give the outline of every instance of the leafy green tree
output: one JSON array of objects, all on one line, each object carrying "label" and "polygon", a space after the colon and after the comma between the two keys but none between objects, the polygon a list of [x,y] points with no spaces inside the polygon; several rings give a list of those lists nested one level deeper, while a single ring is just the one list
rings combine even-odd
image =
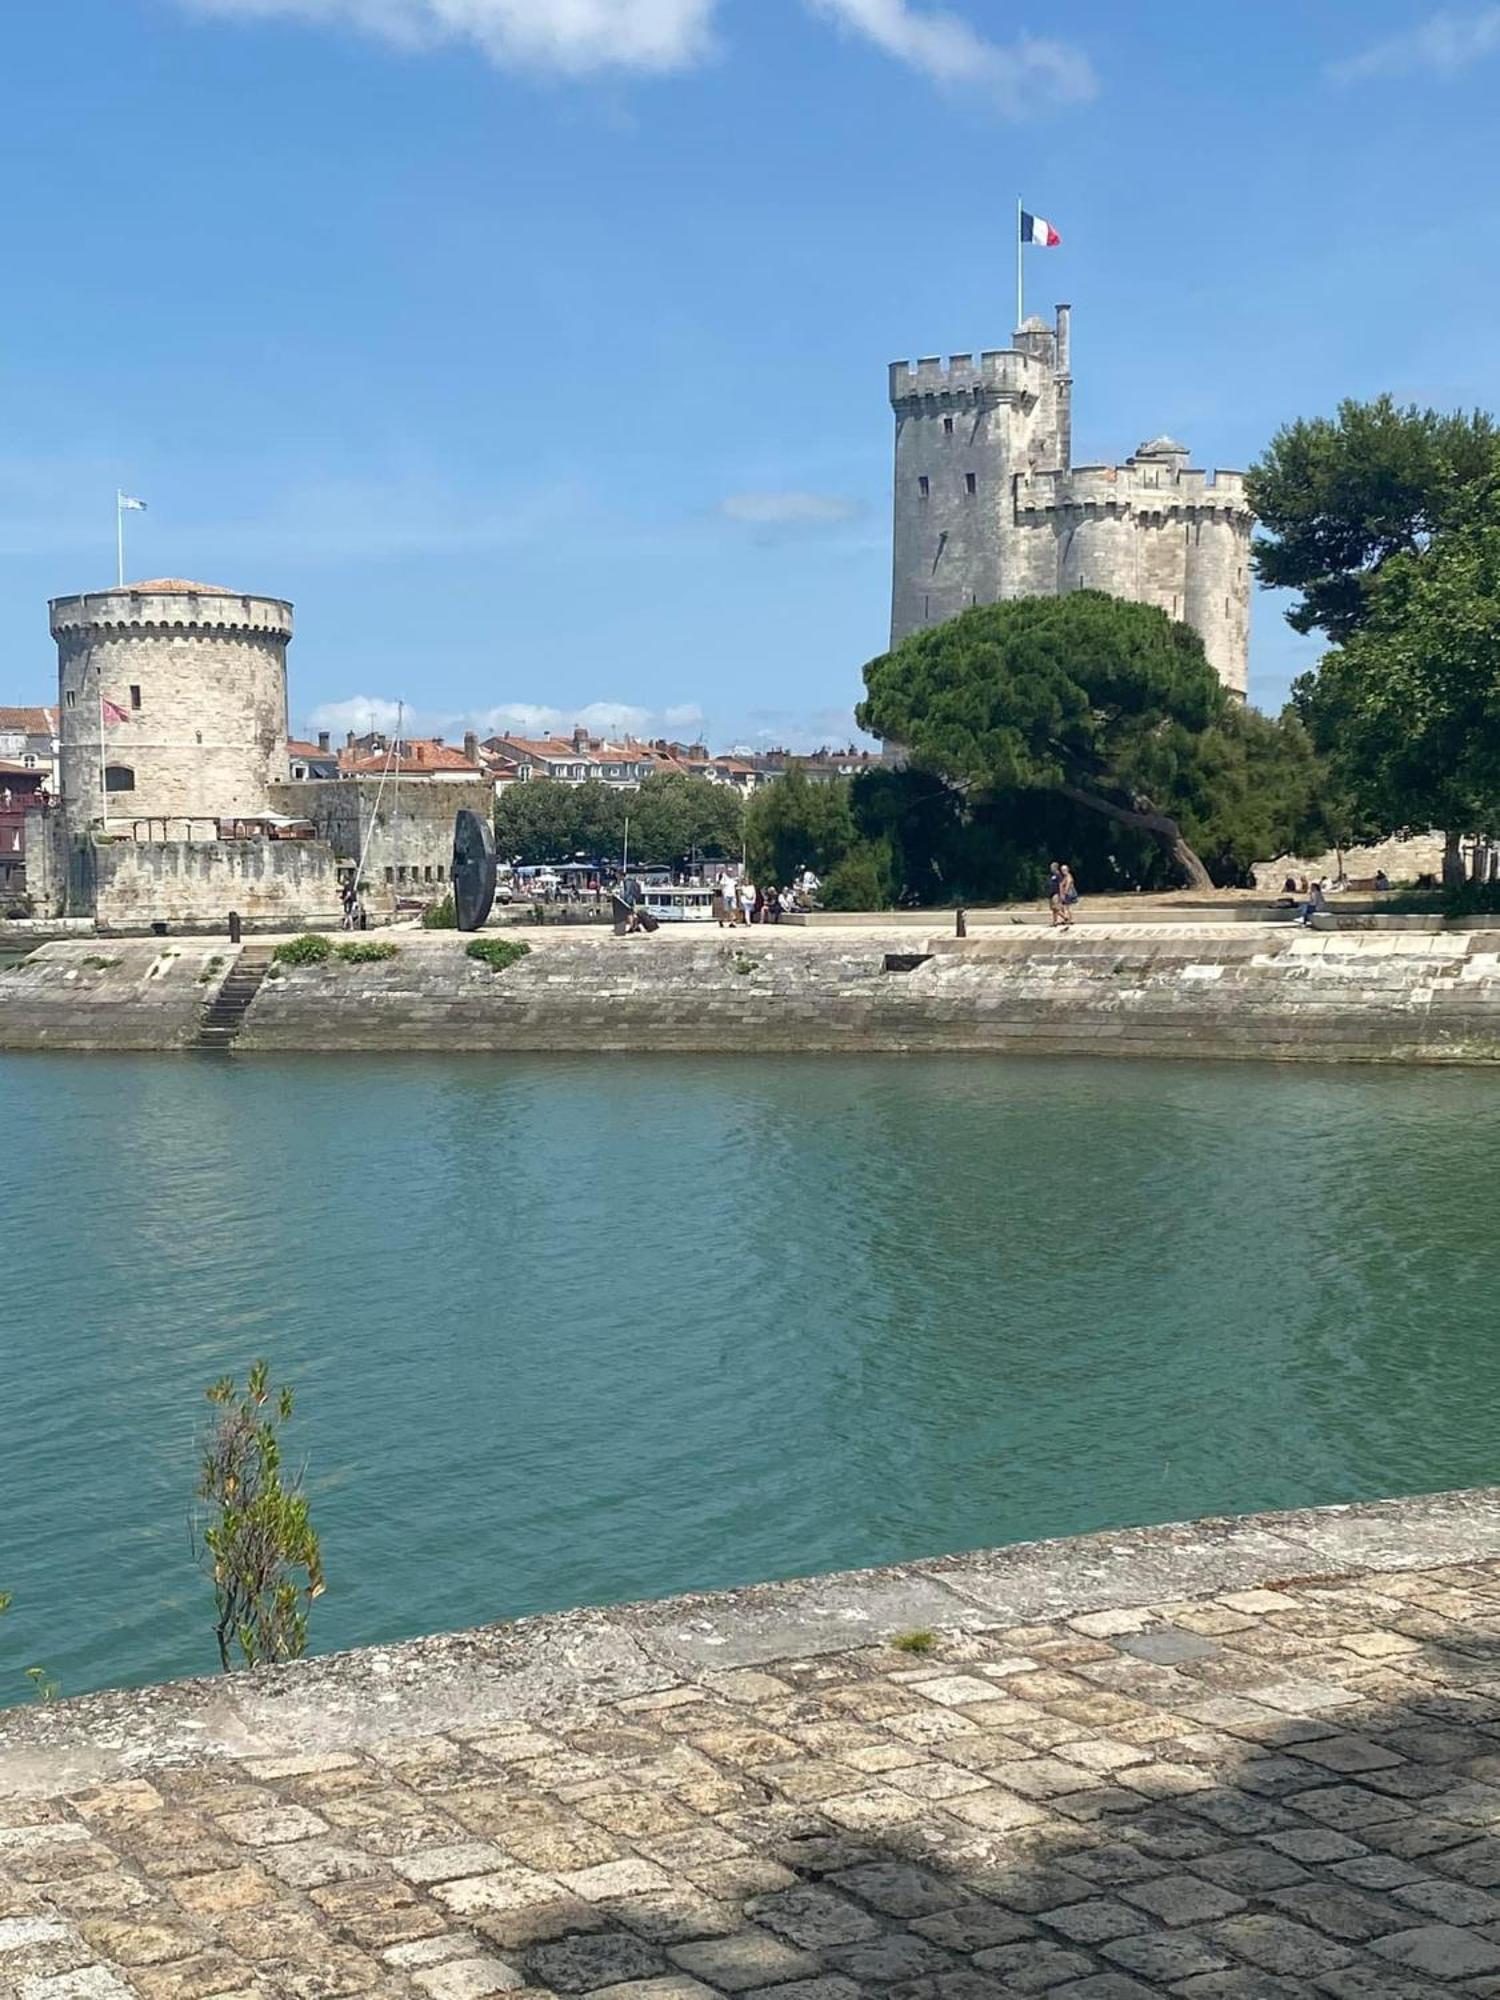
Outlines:
[{"label": "leafy green tree", "polygon": [[784,775],[757,790],[745,811],[744,837],[749,868],[756,882],[788,885],[796,874],[811,866],[820,877],[829,877],[860,840],[852,809],[850,780],[811,781],[796,763]]},{"label": "leafy green tree", "polygon": [[1444,531],[1424,553],[1393,557],[1384,567],[1363,626],[1294,687],[1294,703],[1333,766],[1335,778],[1358,812],[1384,834],[1434,826],[1492,837],[1500,828],[1500,487],[1500,482],[1472,502],[1467,518]]},{"label": "leafy green tree", "polygon": [[650,865],[669,866],[692,858],[711,859],[739,856],[742,841],[743,805],[739,795],[729,786],[681,773],[659,772],[645,778],[636,792],[622,803],[630,819],[629,845],[631,858]]},{"label": "leafy green tree", "polygon": [[267,1362],[258,1360],[251,1368],[243,1392],[229,1376],[213,1384],[205,1394],[217,1413],[201,1457],[198,1496],[211,1509],[208,1518],[196,1526],[201,1555],[213,1581],[217,1611],[215,1631],[222,1668],[230,1672],[236,1649],[245,1667],[299,1658],[307,1645],[307,1607],[324,1589],[321,1551],[299,1475],[285,1478],[280,1432],[294,1412],[291,1389],[271,1390]]},{"label": "leafy green tree", "polygon": [[1374,583],[1392,557],[1419,552],[1462,512],[1473,492],[1500,468],[1500,434],[1489,415],[1397,406],[1387,394],[1368,404],[1346,399],[1334,419],[1299,420],[1281,429],[1248,476],[1247,491],[1263,530],[1252,555],[1259,582],[1302,594],[1287,619],[1298,632],[1322,631],[1337,644],[1351,638],[1369,616]]},{"label": "leafy green tree", "polygon": [[496,802],[495,823],[497,854],[530,865],[560,861],[581,853],[591,857],[617,855],[621,848],[624,816],[629,804],[615,789],[595,779],[574,787],[549,778],[508,786]]},{"label": "leafy green tree", "polygon": [[1223,728],[1231,701],[1207,662],[1199,635],[1153,608],[1082,590],[1057,598],[1023,599],[971,609],[945,624],[914,634],[865,668],[867,696],[857,713],[861,726],[905,746],[914,766],[935,774],[981,804],[1022,793],[1053,806],[1064,803],[1109,824],[1115,842],[1140,834],[1155,842],[1172,874],[1202,888],[1212,884],[1180,821],[1204,798],[1204,757],[1210,732]]}]

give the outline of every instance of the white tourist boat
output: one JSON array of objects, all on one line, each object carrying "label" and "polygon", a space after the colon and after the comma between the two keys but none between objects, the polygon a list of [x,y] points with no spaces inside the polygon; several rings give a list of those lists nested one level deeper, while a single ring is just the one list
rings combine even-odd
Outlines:
[{"label": "white tourist boat", "polygon": [[713,888],[703,884],[677,885],[665,882],[640,882],[637,889],[637,907],[662,923],[709,922],[713,920]]}]

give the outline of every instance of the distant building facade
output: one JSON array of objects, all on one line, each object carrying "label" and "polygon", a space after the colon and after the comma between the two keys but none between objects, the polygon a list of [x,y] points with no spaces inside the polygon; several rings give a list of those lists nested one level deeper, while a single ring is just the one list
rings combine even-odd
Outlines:
[{"label": "distant building facade", "polygon": [[890,369],[889,394],[896,421],[892,644],[978,604],[1092,588],[1157,607],[1196,630],[1223,685],[1244,696],[1248,677],[1251,513],[1241,473],[1194,470],[1186,447],[1164,436],[1144,444],[1122,465],[1073,466],[1070,308],[1060,305],[1053,328],[1029,318],[1009,349],[897,363]]}]

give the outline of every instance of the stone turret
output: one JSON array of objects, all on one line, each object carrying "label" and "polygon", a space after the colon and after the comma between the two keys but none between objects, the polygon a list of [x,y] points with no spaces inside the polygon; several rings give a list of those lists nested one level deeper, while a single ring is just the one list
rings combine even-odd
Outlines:
[{"label": "stone turret", "polygon": [[268,809],[268,788],[286,778],[288,736],[286,654],[294,623],[290,603],[171,577],[52,601],[50,627],[58,646],[62,794],[69,820],[76,833],[99,821],[201,820],[260,815]]},{"label": "stone turret", "polygon": [[1071,309],[1063,305],[1052,328],[1034,317],[1018,330],[1012,349],[893,366],[889,392],[896,419],[892,643],[978,604],[1089,587],[1156,606],[1200,632],[1210,661],[1226,686],[1243,695],[1248,673],[1250,512],[1241,474],[1193,470],[1187,447],[1164,435],[1144,442],[1123,466],[1071,467]]}]

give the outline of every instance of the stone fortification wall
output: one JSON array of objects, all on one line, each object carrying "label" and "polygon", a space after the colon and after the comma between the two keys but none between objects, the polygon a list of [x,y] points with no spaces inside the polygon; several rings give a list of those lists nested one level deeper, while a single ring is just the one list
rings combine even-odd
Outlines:
[{"label": "stone fortification wall", "polygon": [[223,926],[230,911],[237,911],[247,924],[294,926],[337,919],[341,909],[337,861],[327,842],[303,840],[239,842],[115,841],[96,847],[93,858],[97,923],[104,929],[144,928],[156,921]]},{"label": "stone fortification wall", "polygon": [[[292,629],[292,606],[279,600],[174,584],[171,588],[113,590],[60,599],[52,604],[52,631],[58,645],[61,785],[75,832],[99,818],[102,804],[117,827],[145,819],[212,819],[265,812],[267,788],[287,774],[286,652]],[[100,696],[126,713],[126,721],[101,724]],[[116,774],[109,791],[101,791],[101,762]],[[187,832],[181,826],[166,829],[175,838]]]},{"label": "stone fortification wall", "polygon": [[[1500,1061],[1500,931],[1304,932],[1294,927],[1099,925],[1064,936],[1030,930],[969,938],[798,933],[765,941],[537,937],[530,956],[500,975],[466,957],[461,937],[401,932],[393,961],[280,969],[258,992],[236,1046],[237,1051],[425,1051],[972,1052],[1486,1063]],[[82,946],[51,946],[19,972],[0,976],[0,1046],[179,1046],[180,1022],[163,1015],[161,1034],[120,1044],[79,970]],[[118,960],[106,998],[137,1004],[156,990],[156,946],[112,942],[98,949]]]},{"label": "stone fortification wall", "polygon": [[441,899],[450,878],[455,816],[464,807],[487,819],[494,809],[490,782],[419,779],[359,779],[284,782],[272,789],[274,810],[311,820],[322,840],[328,842],[340,863],[352,868],[364,854],[365,901],[372,910],[388,910],[401,898]]},{"label": "stone fortification wall", "polygon": [[1277,893],[1289,875],[1310,879],[1337,878],[1341,871],[1352,881],[1370,881],[1382,869],[1393,884],[1414,883],[1425,874],[1441,879],[1445,838],[1441,832],[1429,832],[1341,850],[1331,849],[1312,857],[1284,855],[1254,866],[1251,876],[1255,889]]}]

